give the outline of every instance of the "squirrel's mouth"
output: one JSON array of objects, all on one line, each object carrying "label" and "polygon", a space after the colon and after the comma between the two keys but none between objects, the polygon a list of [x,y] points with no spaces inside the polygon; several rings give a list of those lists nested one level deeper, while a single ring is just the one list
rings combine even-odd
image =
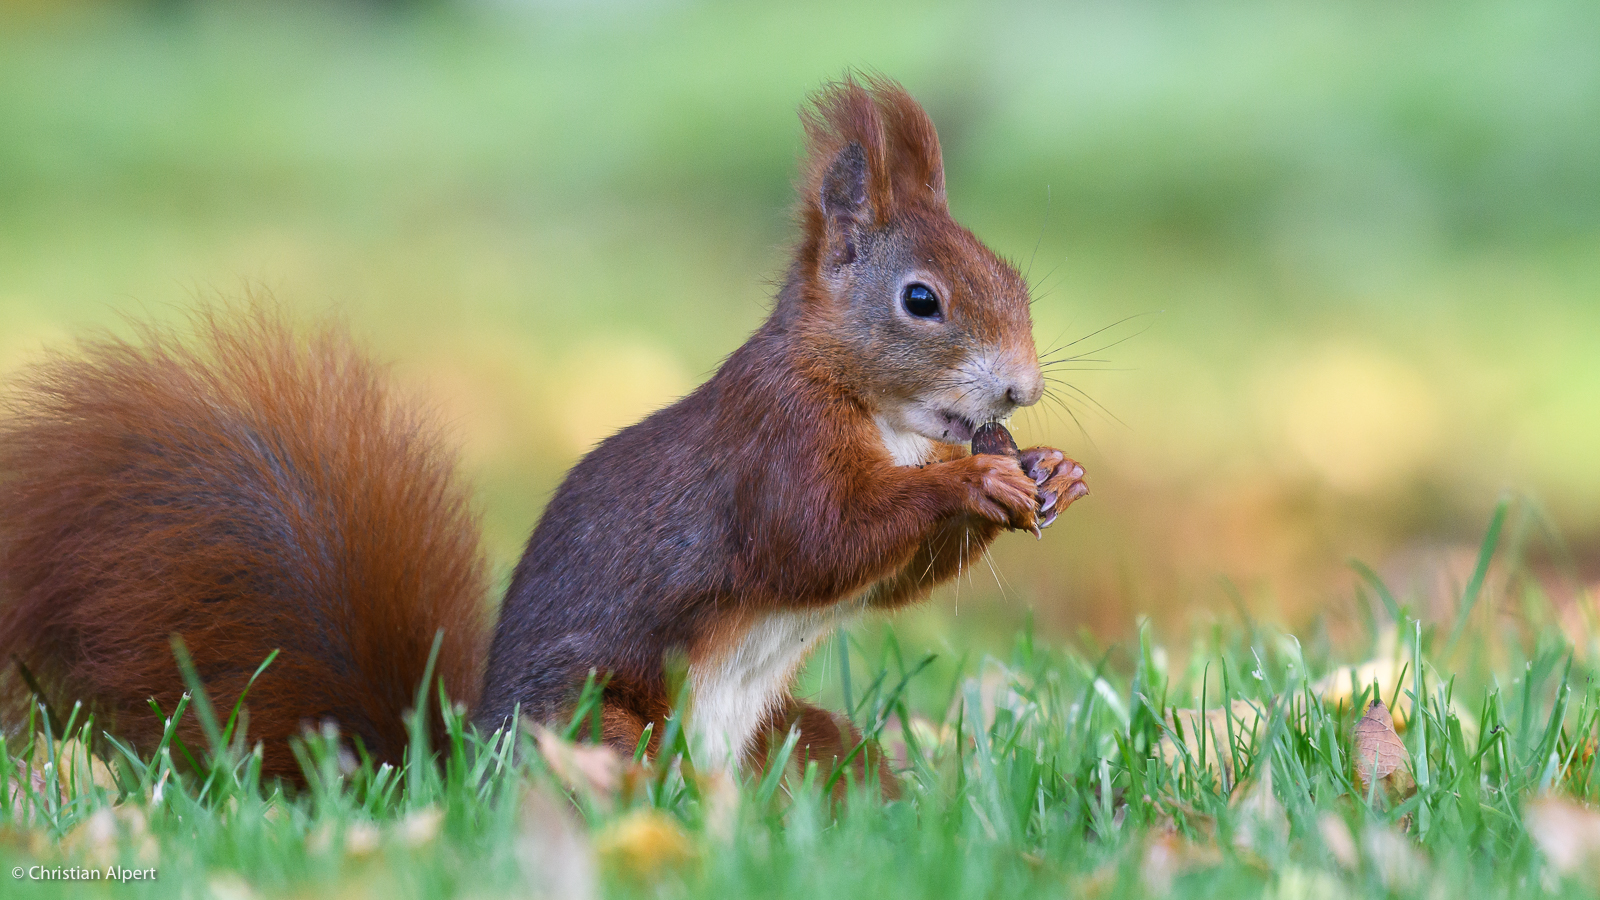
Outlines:
[{"label": "squirrel's mouth", "polygon": [[938,414],[944,429],[942,440],[949,443],[968,443],[974,435],[977,426],[973,421],[950,410],[940,410]]}]

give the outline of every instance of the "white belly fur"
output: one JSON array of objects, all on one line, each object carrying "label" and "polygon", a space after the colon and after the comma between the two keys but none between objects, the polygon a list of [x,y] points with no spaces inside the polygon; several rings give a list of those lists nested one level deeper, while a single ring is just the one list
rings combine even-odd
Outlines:
[{"label": "white belly fur", "polygon": [[691,700],[687,726],[692,755],[697,765],[709,769],[736,766],[757,731],[777,704],[804,660],[833,630],[863,609],[859,601],[849,601],[827,608],[797,612],[789,611],[772,613],[757,622],[734,645],[715,658],[689,668]]},{"label": "white belly fur", "polygon": [[[733,646],[714,659],[690,667],[691,703],[687,726],[695,764],[711,769],[736,764],[810,652],[832,631],[862,612],[861,600],[850,600],[819,610],[774,612],[757,622]],[[877,421],[884,448],[896,466],[911,466],[924,464],[932,453],[933,442],[920,434],[897,430],[881,416]]]},{"label": "white belly fur", "polygon": [[884,448],[896,466],[912,466],[925,464],[932,453],[933,443],[930,439],[914,432],[897,430],[883,415],[875,419]]}]

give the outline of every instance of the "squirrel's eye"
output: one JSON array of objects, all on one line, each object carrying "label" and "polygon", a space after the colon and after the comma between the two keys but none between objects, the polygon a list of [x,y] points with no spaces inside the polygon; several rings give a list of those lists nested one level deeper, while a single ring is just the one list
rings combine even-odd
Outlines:
[{"label": "squirrel's eye", "polygon": [[902,294],[902,304],[907,313],[914,317],[934,319],[942,318],[939,301],[935,293],[926,285],[915,281],[904,288]]}]

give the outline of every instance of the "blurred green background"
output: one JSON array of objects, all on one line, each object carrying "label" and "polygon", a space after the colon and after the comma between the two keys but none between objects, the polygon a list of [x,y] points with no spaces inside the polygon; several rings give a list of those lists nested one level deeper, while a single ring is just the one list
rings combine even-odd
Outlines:
[{"label": "blurred green background", "polygon": [[752,4],[485,1],[446,3],[9,3],[0,11],[0,374],[95,326],[120,330],[124,313],[176,320],[196,298],[266,290],[305,319],[337,314],[444,413],[481,499],[495,563],[509,567],[559,476],[592,442],[697,384],[761,321],[792,237],[789,182],[801,139],[794,111],[808,92],[855,66],[901,79],[940,125],[954,214],[1030,274],[1040,346],[1092,351],[1054,406],[1018,416],[1019,439],[1061,445],[1087,466],[1094,491],[1039,542],[1010,535],[983,566],[902,622],[931,640],[979,646],[1032,615],[1043,632],[1125,638],[1141,615],[1172,629],[1239,608],[1305,630],[1349,617],[1349,557],[1363,558],[1419,599],[1444,593],[1503,490],[1526,494],[1571,551],[1545,554],[1571,603],[1600,573],[1600,3],[1577,2]]}]

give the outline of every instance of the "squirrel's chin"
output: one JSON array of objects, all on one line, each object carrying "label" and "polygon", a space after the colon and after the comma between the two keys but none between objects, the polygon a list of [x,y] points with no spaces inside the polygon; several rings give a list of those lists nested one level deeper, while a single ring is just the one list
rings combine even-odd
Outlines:
[{"label": "squirrel's chin", "polygon": [[913,429],[922,436],[937,442],[955,445],[969,443],[978,426],[973,420],[948,409],[921,409],[912,418]]}]

